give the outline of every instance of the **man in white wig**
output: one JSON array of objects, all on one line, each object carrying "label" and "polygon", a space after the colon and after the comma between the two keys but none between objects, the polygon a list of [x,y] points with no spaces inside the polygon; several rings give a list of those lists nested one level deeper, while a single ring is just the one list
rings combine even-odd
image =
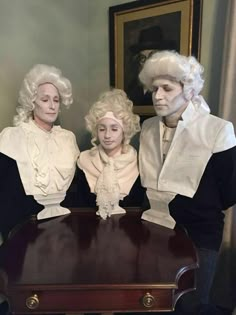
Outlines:
[{"label": "man in white wig", "polygon": [[222,239],[224,220],[224,215],[222,211],[236,203],[236,142],[233,124],[210,114],[210,110],[203,97],[199,95],[204,83],[202,76],[203,68],[194,57],[186,57],[171,51],[162,51],[154,54],[147,60],[139,76],[140,80],[152,93],[153,104],[157,116],[146,120],[143,124],[140,143],[140,172],[142,185],[147,188],[147,194],[151,208],[144,212],[141,218],[171,228],[178,226],[183,228],[195,244],[198,254],[200,267],[197,272],[197,286],[196,290],[185,295],[178,305],[180,314],[218,314],[215,308],[209,304],[209,294],[215,271],[218,253]]}]

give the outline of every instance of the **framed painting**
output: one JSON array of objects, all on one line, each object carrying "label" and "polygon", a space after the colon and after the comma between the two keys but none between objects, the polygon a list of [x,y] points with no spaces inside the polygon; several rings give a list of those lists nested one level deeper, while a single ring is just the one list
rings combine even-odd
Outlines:
[{"label": "framed painting", "polygon": [[129,2],[124,4],[109,7],[109,30],[110,58],[110,83],[112,87],[123,89],[134,104],[134,111],[141,116],[152,116],[154,112],[152,105],[151,94],[149,91],[145,91],[138,80],[138,75],[145,60],[154,52],[160,50],[174,50],[185,55],[193,55],[199,59],[200,55],[201,14],[202,8],[202,0],[141,0]]}]

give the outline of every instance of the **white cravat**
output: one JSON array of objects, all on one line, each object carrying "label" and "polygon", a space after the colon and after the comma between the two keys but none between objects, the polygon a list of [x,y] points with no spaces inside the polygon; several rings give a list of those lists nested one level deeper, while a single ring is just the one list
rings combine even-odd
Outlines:
[{"label": "white cravat", "polygon": [[137,152],[133,147],[129,146],[127,152],[114,157],[110,157],[106,154],[101,146],[97,148],[82,152],[78,161],[79,168],[83,170],[90,187],[90,191],[96,194],[97,198],[96,201],[99,208],[98,213],[104,219],[112,214],[125,212],[125,210],[119,207],[119,200],[122,200],[130,191],[139,174],[137,164]]},{"label": "white cravat", "polygon": [[163,164],[165,160],[170,147],[172,141],[176,130],[176,128],[170,128],[165,125],[164,126],[164,130],[162,140],[162,146],[163,160]]}]

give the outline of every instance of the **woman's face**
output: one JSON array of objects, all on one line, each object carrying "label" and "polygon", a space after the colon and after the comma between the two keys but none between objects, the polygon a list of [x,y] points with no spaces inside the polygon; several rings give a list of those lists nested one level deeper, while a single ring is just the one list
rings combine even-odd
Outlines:
[{"label": "woman's face", "polygon": [[38,126],[44,129],[49,131],[52,127],[58,116],[59,109],[60,103],[60,97],[57,89],[53,84],[49,83],[44,83],[46,84],[39,85],[37,91],[37,95],[34,103],[35,107],[33,112],[33,116],[35,121]]},{"label": "woman's face", "polygon": [[166,79],[160,77],[160,78],[154,80],[152,85],[153,87],[153,91],[152,96],[154,108],[158,116],[165,117],[169,117],[178,113],[182,114],[187,105],[187,102],[184,96],[183,89],[182,85],[178,82]]},{"label": "woman's face", "polygon": [[120,153],[121,153],[123,137],[123,129],[120,124],[111,118],[102,118],[99,122],[97,126],[97,131],[98,139],[101,145],[108,156],[114,156]]}]

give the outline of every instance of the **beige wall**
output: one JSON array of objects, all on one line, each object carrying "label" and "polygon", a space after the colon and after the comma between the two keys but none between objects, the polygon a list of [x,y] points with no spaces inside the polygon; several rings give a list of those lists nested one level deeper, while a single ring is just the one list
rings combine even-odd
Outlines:
[{"label": "beige wall", "polygon": [[[0,37],[1,41],[0,54],[0,130],[12,124],[12,119],[15,112],[17,97],[21,82],[26,72],[36,63],[45,63],[54,65],[62,69],[64,73],[72,82],[74,93],[74,103],[68,111],[62,110],[60,121],[63,127],[71,130],[76,134],[79,144],[82,149],[89,145],[89,138],[84,128],[84,117],[90,106],[96,99],[101,92],[109,88],[109,65],[108,6],[125,3],[130,1],[112,0],[40,0],[36,1],[28,0],[0,0]],[[221,41],[223,34],[225,14],[225,8],[228,1],[214,0],[203,0],[203,18],[201,56],[201,61],[206,69],[206,85],[203,94],[213,107],[213,112],[217,112],[222,48]]]},{"label": "beige wall", "polygon": [[213,114],[217,114],[218,113],[221,72],[222,60],[223,49],[224,35],[224,31],[226,16],[227,7],[230,0],[203,0],[202,32],[201,35],[201,62],[205,69],[204,75],[205,77],[205,86],[203,92],[203,94],[209,104]]}]

